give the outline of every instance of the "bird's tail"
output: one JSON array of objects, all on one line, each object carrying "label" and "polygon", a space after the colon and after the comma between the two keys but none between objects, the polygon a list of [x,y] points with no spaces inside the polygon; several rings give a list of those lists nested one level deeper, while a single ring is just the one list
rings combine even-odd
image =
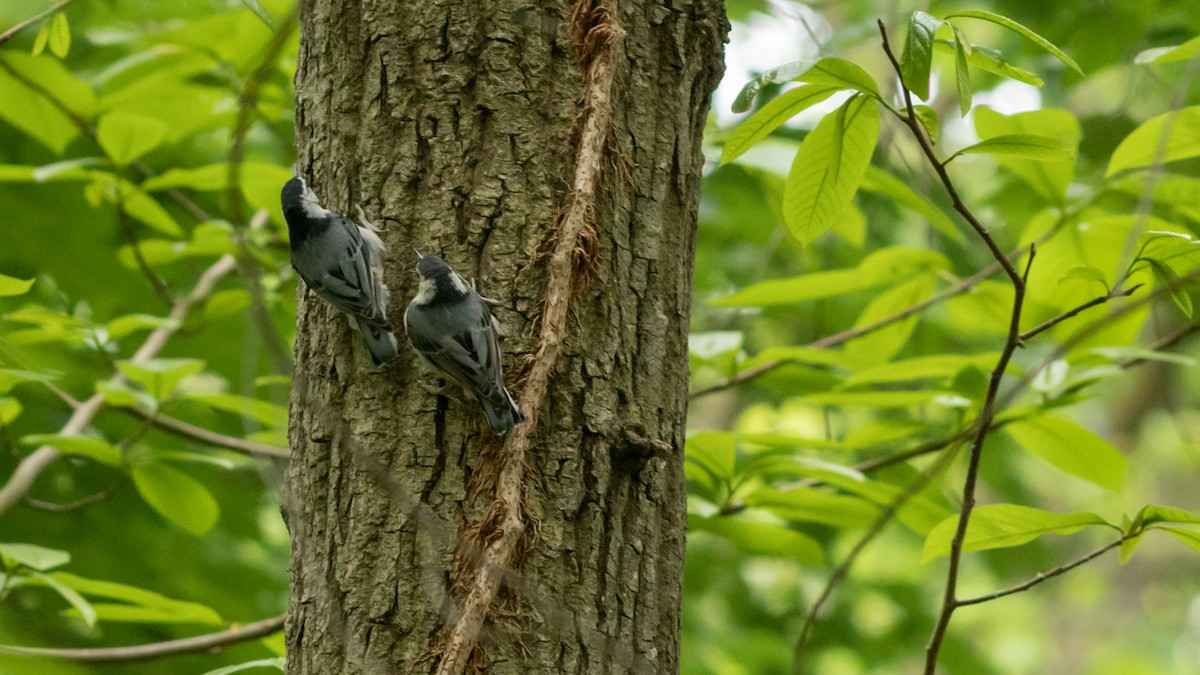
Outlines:
[{"label": "bird's tail", "polygon": [[378,366],[398,357],[398,346],[396,337],[393,333],[385,329],[372,325],[361,319],[357,319],[359,329],[365,339],[374,364]]},{"label": "bird's tail", "polygon": [[524,421],[524,417],[513,399],[506,389],[501,389],[501,396],[491,399],[487,399],[481,396],[478,399],[490,426],[496,435],[501,436],[508,432],[514,425]]}]

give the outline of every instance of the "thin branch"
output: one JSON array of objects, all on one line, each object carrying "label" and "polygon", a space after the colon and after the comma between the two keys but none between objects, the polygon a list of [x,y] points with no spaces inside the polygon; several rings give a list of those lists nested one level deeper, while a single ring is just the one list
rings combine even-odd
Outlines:
[{"label": "thin branch", "polygon": [[0,34],[0,46],[6,43],[22,30],[46,17],[51,15],[61,10],[76,0],[60,0],[41,12],[27,19],[16,24],[7,30]]},{"label": "thin branch", "polygon": [[960,445],[957,444],[945,450],[944,454],[932,465],[925,470],[881,511],[866,532],[831,576],[818,598],[807,613],[794,649],[793,671],[798,675],[804,672],[804,661],[805,649],[820,612],[835,590],[847,576],[854,563],[870,543],[880,534],[908,500],[925,488],[934,478],[941,474],[957,454]]},{"label": "thin branch", "polygon": [[283,615],[214,633],[187,638],[127,647],[75,649],[38,648],[7,646],[0,646],[0,653],[29,657],[48,658],[87,663],[124,663],[151,660],[184,654],[207,652],[274,634],[283,629],[285,618]]},{"label": "thin branch", "polygon": [[1017,593],[1022,592],[1069,571],[1088,562],[1121,545],[1130,536],[1126,535],[1072,562],[1037,575],[1022,583],[990,594],[955,601],[958,607],[979,604]]},{"label": "thin branch", "polygon": [[[124,206],[123,199],[120,195],[117,207],[117,216],[124,238],[131,248],[134,259],[140,270],[149,282],[158,297],[165,302],[168,307],[173,305],[174,301],[167,286],[163,280],[151,267],[143,255],[138,235],[129,215]],[[117,194],[121,195],[122,191],[118,187]]]},{"label": "thin branch", "polygon": [[976,432],[971,444],[967,472],[964,480],[962,504],[955,534],[952,540],[945,592],[941,611],[926,651],[924,675],[934,675],[938,654],[952,615],[957,605],[956,594],[959,567],[968,524],[975,501],[975,493],[983,447],[995,417],[997,397],[1001,381],[1013,354],[1020,344],[1020,323],[1028,274],[1035,255],[1035,248],[1031,247],[1024,274],[1020,274],[999,247],[988,231],[962,201],[942,162],[938,158],[915,112],[910,91],[903,79],[903,71],[891,48],[884,23],[880,20],[878,24],[882,40],[882,47],[900,80],[907,115],[901,118],[911,131],[952,200],[955,208],[972,226],[1010,279],[1014,292],[1008,333],[999,359],[991,374],[986,396],[976,424]]},{"label": "thin branch", "polygon": [[111,495],[115,488],[110,489],[95,493],[69,502],[61,503],[34,499],[27,497],[23,500],[24,504],[37,509],[54,512],[69,512],[105,500]]},{"label": "thin branch", "polygon": [[250,455],[286,459],[291,455],[287,448],[282,448],[222,434],[161,414],[156,414],[151,411],[135,407],[126,407],[119,410],[132,416],[151,421],[155,427],[178,436],[216,447],[220,447]]},{"label": "thin branch", "polygon": [[[871,333],[923,311],[945,300],[965,293],[1000,269],[1001,264],[994,262],[983,269],[923,301],[880,320],[818,339],[808,344],[806,348],[825,349],[844,343]],[[773,360],[743,371],[708,386],[689,393],[689,399],[694,399],[733,387],[763,375],[789,363],[789,360]],[[1024,247],[1009,254],[1009,258],[1017,258],[1027,253],[1029,247]]]},{"label": "thin branch", "polygon": [[264,49],[262,60],[245,82],[239,94],[239,108],[232,134],[227,185],[227,208],[229,220],[236,226],[233,237],[238,249],[239,274],[244,278],[250,298],[251,312],[277,372],[288,373],[292,371],[292,360],[285,341],[276,328],[265,300],[265,294],[260,281],[262,270],[254,254],[245,227],[244,196],[241,183],[241,176],[246,140],[258,102],[261,89],[274,70],[285,46],[298,25],[300,3],[296,3],[292,10],[280,23],[278,28]]},{"label": "thin branch", "polygon": [[[156,356],[162,349],[168,340],[184,322],[194,307],[210,295],[218,282],[234,269],[236,263],[231,255],[224,255],[203,273],[190,293],[177,301],[169,316],[170,321],[152,332],[131,359],[135,363],[142,363]],[[60,451],[48,445],[42,445],[21,461],[5,485],[0,488],[0,517],[27,495],[37,477],[62,455]],[[60,431],[60,435],[77,435],[85,429],[104,405],[102,395],[96,394],[80,404]],[[118,385],[125,382],[125,375],[118,373],[109,380],[109,384]]]},{"label": "thin branch", "polygon": [[1104,304],[1115,298],[1122,297],[1129,297],[1143,286],[1139,284],[1125,290],[1112,289],[1108,294],[1093,299],[1058,315],[1035,327],[1022,333],[1019,338],[1022,343],[1031,338],[1051,328],[1064,321],[1073,317],[1090,308]]}]

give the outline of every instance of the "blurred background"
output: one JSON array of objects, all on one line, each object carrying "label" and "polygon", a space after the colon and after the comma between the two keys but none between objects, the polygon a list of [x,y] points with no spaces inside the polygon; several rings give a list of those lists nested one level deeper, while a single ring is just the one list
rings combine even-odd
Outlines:
[{"label": "blurred background", "polygon": [[[209,447],[153,428],[115,408],[137,402],[205,428],[272,447],[286,447],[287,382],[277,356],[291,351],[296,291],[276,196],[293,162],[292,83],[298,39],[291,1],[78,0],[0,47],[0,275],[37,281],[27,293],[0,299],[0,476],[69,418],[72,410],[41,379],[80,399],[91,395],[170,310],[160,290],[181,293],[222,254],[246,255],[256,267],[255,283],[231,273],[182,325],[138,387],[100,389],[112,406],[95,425],[137,472],[104,462],[105,447],[60,461],[42,475],[27,502],[0,519],[0,543],[26,543],[70,554],[45,570],[115,584],[105,589],[71,577],[52,577],[87,596],[99,617],[91,623],[55,584],[16,574],[11,557],[0,595],[0,643],[68,647],[132,645],[203,633],[280,614],[286,609],[288,538],[278,510],[282,462]],[[746,503],[747,497],[939,438],[968,420],[972,397],[907,406],[844,406],[812,394],[839,390],[847,362],[801,358],[737,386],[722,386],[749,368],[890,312],[873,302],[905,278],[882,279],[845,292],[745,304],[727,299],[764,281],[856,267],[872,252],[902,246],[931,271],[923,297],[958,283],[992,262],[983,245],[938,227],[896,187],[863,188],[835,230],[804,247],[790,234],[781,209],[786,178],[803,138],[849,95],[841,93],[799,114],[732,163],[719,163],[724,146],[741,121],[791,84],[768,84],[746,114],[731,109],[748,80],[786,62],[834,55],[861,66],[890,98],[897,88],[875,24],[881,18],[898,50],[914,9],[942,16],[967,8],[991,10],[1035,30],[1080,64],[1082,77],[1029,40],[992,23],[963,21],[968,37],[1029,74],[1014,79],[972,69],[973,112],[961,117],[952,50],[935,52],[928,104],[940,120],[938,148],[960,148],[978,140],[980,107],[1008,116],[1047,109],[1067,111],[1062,136],[1078,140],[1078,156],[1045,194],[1011,161],[964,155],[950,166],[959,191],[1008,251],[1037,238],[1065,219],[1074,228],[1045,246],[1062,267],[1099,265],[1087,224],[1137,213],[1187,233],[1200,224],[1196,159],[1169,164],[1172,194],[1160,195],[1141,175],[1105,177],[1110,158],[1125,136],[1159,114],[1197,105],[1199,58],[1136,64],[1145,50],[1182,44],[1200,35],[1200,11],[1188,0],[893,2],[853,0],[810,3],[730,0],[726,74],[710,113],[695,269],[692,352],[694,392],[689,418],[689,531],[683,627],[684,673],[723,675],[790,673],[804,615],[874,517],[879,503],[830,491],[818,518]],[[1191,675],[1200,672],[1200,557],[1181,540],[1154,531],[1124,566],[1113,552],[1030,591],[956,612],[941,659],[945,672],[1014,675]],[[1001,432],[988,442],[980,502],[1024,504],[1058,512],[1094,512],[1117,524],[1149,502],[1200,511],[1196,343],[1185,337],[1171,344],[1171,354],[1127,369],[1070,357],[1046,371],[1017,405],[1064,405],[1070,418],[1111,442],[1128,461],[1119,490],[1059,472]],[[815,625],[804,671],[828,675],[912,673],[919,670],[945,584],[945,558],[923,563],[923,541],[933,522],[890,526],[866,549]],[[837,353],[853,364],[940,354],[988,355],[1003,345],[1008,297],[998,276]],[[964,557],[962,596],[990,593],[1077,558],[1114,539],[1111,530],[1094,528]],[[283,654],[278,635],[221,651],[140,664],[79,667],[0,655],[0,673],[198,673]],[[873,163],[950,216],[951,204],[901,124],[885,114]],[[1088,345],[1146,345],[1190,325],[1176,298],[1112,323]],[[956,513],[963,474],[961,460],[920,495],[937,519]],[[1054,277],[1032,292],[1030,317],[1048,319],[1079,295]],[[986,360],[926,386],[958,394],[976,389],[990,368]],[[901,487],[930,462],[926,456],[872,473],[872,485]],[[1016,368],[1032,368],[1072,333],[1057,330],[1018,354]],[[0,2],[0,30],[46,10],[41,0]],[[765,522],[784,545],[719,522]],[[229,189],[231,147],[243,148],[240,188]],[[731,462],[723,475],[709,464],[716,456]],[[761,471],[764,456],[788,462]]]}]

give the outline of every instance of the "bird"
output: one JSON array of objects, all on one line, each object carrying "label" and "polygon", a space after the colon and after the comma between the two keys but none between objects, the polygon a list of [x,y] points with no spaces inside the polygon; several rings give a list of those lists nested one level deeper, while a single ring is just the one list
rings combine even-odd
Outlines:
[{"label": "bird", "polygon": [[373,225],[367,221],[361,206],[357,207],[361,224],[357,224],[342,215],[322,207],[315,192],[297,175],[285,183],[281,192],[282,209],[289,231],[292,266],[308,287],[333,306],[351,317],[365,339],[374,365],[379,366],[398,356],[398,345],[387,318],[388,290],[382,281],[382,258],[385,248]]},{"label": "bird", "polygon": [[488,302],[476,292],[473,284],[469,285],[440,257],[424,256],[418,251],[417,271],[420,284],[404,315],[404,324],[410,343],[427,366],[462,387],[478,401],[493,432],[498,436],[504,435],[516,424],[524,421],[524,417],[505,386],[499,344],[500,325],[488,308]]}]

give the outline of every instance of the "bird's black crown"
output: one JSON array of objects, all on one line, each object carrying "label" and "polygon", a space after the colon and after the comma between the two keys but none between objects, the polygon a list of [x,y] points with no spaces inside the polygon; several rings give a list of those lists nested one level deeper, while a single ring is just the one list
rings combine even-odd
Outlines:
[{"label": "bird's black crown", "polygon": [[428,279],[436,279],[440,277],[446,277],[452,274],[452,270],[444,260],[438,257],[432,256],[426,256],[419,260],[417,266],[417,271],[421,278]]}]

